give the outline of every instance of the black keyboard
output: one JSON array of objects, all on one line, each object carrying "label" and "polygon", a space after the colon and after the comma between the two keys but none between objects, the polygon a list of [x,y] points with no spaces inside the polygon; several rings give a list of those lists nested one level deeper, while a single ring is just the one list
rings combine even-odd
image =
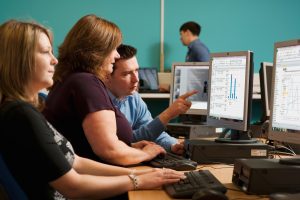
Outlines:
[{"label": "black keyboard", "polygon": [[163,167],[172,169],[176,170],[181,171],[195,170],[197,166],[197,162],[187,159],[181,156],[176,155],[171,153],[167,153],[165,156],[161,157],[159,156],[153,159],[149,162],[150,165],[154,167],[161,168]]},{"label": "black keyboard", "polygon": [[201,170],[197,171],[193,171],[187,172],[184,174],[188,177],[176,183],[167,185],[164,186],[165,191],[173,198],[192,198],[193,194],[197,191],[201,190],[202,189],[210,189],[218,191],[224,193],[226,193],[227,189],[226,188],[223,184],[219,182],[211,172],[207,170]]}]

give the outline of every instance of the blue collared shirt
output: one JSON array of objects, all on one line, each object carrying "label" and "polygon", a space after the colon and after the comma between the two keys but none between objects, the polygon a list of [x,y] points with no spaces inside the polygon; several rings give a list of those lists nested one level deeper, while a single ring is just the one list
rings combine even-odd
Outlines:
[{"label": "blue collared shirt", "polygon": [[210,53],[208,47],[198,39],[196,39],[188,45],[188,51],[186,57],[186,62],[208,62],[210,58]]},{"label": "blue collared shirt", "polygon": [[168,151],[172,150],[171,149],[171,145],[177,143],[177,138],[171,137],[168,133],[164,132],[165,127],[157,116],[155,119],[153,119],[150,112],[147,107],[146,103],[142,100],[141,96],[136,92],[132,95],[126,97],[121,100],[117,99],[110,91],[108,91],[109,95],[112,100],[113,104],[124,114],[131,125],[133,130],[133,138],[134,142],[144,140],[153,141],[160,145]]}]

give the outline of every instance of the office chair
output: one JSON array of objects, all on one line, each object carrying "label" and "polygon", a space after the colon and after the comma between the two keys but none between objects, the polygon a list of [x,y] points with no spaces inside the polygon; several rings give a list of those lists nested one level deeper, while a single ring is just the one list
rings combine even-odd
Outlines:
[{"label": "office chair", "polygon": [[4,199],[15,200],[28,200],[25,193],[22,190],[14,178],[11,174],[4,161],[0,152],[0,187],[2,186],[0,195],[0,199],[2,199],[1,196],[1,194]]}]

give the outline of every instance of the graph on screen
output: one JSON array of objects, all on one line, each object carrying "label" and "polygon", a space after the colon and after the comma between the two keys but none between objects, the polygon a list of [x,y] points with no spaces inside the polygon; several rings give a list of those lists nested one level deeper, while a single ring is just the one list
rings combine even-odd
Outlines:
[{"label": "graph on screen", "polygon": [[232,74],[230,74],[230,85],[228,99],[232,100],[237,99],[236,88],[237,87],[236,82],[236,77],[234,78],[233,79]]},{"label": "graph on screen", "polygon": [[223,57],[215,58],[212,67],[211,90],[211,94],[210,115],[216,117],[227,118],[232,119],[243,120],[243,110],[245,94],[244,94],[246,66],[246,56],[237,56],[235,57],[229,57],[231,58]]}]

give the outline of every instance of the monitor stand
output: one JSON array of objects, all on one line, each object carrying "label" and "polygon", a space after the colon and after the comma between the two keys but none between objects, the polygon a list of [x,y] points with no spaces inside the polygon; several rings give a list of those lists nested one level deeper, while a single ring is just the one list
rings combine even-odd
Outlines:
[{"label": "monitor stand", "polygon": [[215,142],[224,143],[230,143],[241,144],[256,143],[258,142],[257,139],[251,138],[250,136],[250,132],[248,131],[242,131],[231,129],[224,129],[219,138],[215,139]]}]

